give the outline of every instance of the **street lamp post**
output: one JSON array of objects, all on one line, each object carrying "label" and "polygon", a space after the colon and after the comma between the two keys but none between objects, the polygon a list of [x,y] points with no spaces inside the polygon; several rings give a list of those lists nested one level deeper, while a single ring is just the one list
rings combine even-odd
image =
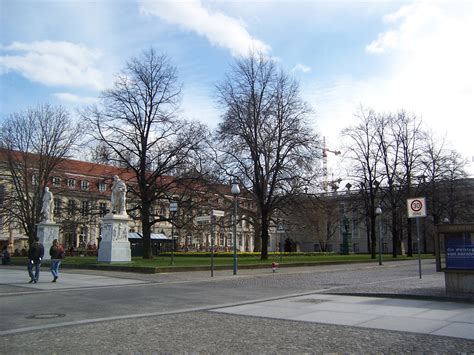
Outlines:
[{"label": "street lamp post", "polygon": [[175,248],[174,229],[174,218],[178,208],[178,206],[177,202],[170,202],[170,207],[169,207],[171,215],[171,218],[170,218],[172,226],[171,233],[172,242],[171,259],[171,265],[174,265],[174,254]]},{"label": "street lamp post", "polygon": [[238,205],[237,197],[240,193],[240,190],[238,182],[234,179],[232,183],[231,192],[233,196],[234,203],[233,220],[233,269],[233,275],[237,275],[237,234],[236,230],[237,224],[237,203]]},{"label": "street lamp post", "polygon": [[[379,261],[379,265],[382,265],[382,244],[381,240],[382,232],[382,221],[380,217],[379,221],[379,234],[378,241]],[[381,217],[382,213],[382,208],[379,206],[378,206],[375,211],[375,213],[377,216]]]}]

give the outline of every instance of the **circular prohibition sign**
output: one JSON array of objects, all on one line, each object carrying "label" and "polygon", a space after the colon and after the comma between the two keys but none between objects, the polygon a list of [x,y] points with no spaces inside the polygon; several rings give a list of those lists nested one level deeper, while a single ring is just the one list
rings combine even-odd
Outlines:
[{"label": "circular prohibition sign", "polygon": [[413,200],[410,205],[412,211],[417,212],[421,211],[421,210],[423,207],[423,202],[419,200]]}]

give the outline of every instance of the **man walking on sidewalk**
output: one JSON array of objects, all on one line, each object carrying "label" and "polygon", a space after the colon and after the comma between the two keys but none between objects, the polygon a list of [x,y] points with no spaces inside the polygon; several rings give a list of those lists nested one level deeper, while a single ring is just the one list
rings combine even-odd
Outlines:
[{"label": "man walking on sidewalk", "polygon": [[[35,237],[33,242],[30,246],[28,252],[28,271],[30,278],[29,283],[37,283],[39,278],[40,268],[42,259],[44,255],[44,246],[39,242],[39,238]],[[36,269],[33,275],[33,267]]]}]

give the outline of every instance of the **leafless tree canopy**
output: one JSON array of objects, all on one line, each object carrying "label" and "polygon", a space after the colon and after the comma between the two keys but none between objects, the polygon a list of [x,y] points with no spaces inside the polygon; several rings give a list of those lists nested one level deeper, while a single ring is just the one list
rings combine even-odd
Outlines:
[{"label": "leafless tree canopy", "polygon": [[261,259],[267,259],[268,226],[273,214],[281,205],[286,197],[302,189],[314,176],[314,163],[317,156],[318,139],[306,120],[311,112],[310,108],[301,100],[297,83],[276,67],[274,62],[261,55],[252,54],[249,58],[238,60],[224,81],[217,87],[219,102],[225,111],[222,123],[218,127],[216,138],[218,146],[218,162],[227,175],[237,177],[253,193],[257,206],[257,218],[259,225],[256,229],[261,231]]},{"label": "leafless tree canopy", "polygon": [[152,211],[152,204],[160,200],[169,200],[175,198],[177,186],[184,182],[178,178],[191,170],[199,171],[201,159],[200,151],[207,138],[207,129],[200,124],[177,119],[181,93],[176,71],[166,56],[157,54],[154,50],[150,49],[137,58],[131,59],[117,79],[113,88],[103,93],[103,107],[90,109],[84,115],[91,124],[94,137],[100,145],[101,158],[106,158],[108,162],[125,168],[133,174],[134,183],[129,185],[132,193],[140,203],[135,208],[140,212],[144,241],[144,258],[151,258],[150,227],[158,221],[163,220],[164,216],[154,215]]},{"label": "leafless tree canopy", "polygon": [[34,237],[36,224],[40,219],[41,200],[44,188],[48,182],[52,172],[62,159],[68,157],[79,136],[79,127],[73,123],[67,111],[61,107],[55,107],[48,104],[44,104],[37,107],[13,114],[7,118],[1,126],[0,134],[1,154],[6,157],[7,170],[11,177],[13,184],[12,190],[7,192],[3,203],[2,212],[7,219],[17,221],[30,239]]}]

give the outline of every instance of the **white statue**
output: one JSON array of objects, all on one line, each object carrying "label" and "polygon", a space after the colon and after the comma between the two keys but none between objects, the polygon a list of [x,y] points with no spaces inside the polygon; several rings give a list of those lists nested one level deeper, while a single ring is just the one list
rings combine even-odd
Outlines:
[{"label": "white statue", "polygon": [[115,175],[113,179],[114,181],[111,190],[112,191],[111,198],[112,212],[113,214],[126,215],[126,197],[127,187],[125,183],[116,175]]},{"label": "white statue", "polygon": [[43,217],[42,221],[45,222],[54,222],[53,220],[54,202],[54,198],[52,192],[50,192],[48,187],[45,187],[43,196],[41,214],[42,212]]}]

